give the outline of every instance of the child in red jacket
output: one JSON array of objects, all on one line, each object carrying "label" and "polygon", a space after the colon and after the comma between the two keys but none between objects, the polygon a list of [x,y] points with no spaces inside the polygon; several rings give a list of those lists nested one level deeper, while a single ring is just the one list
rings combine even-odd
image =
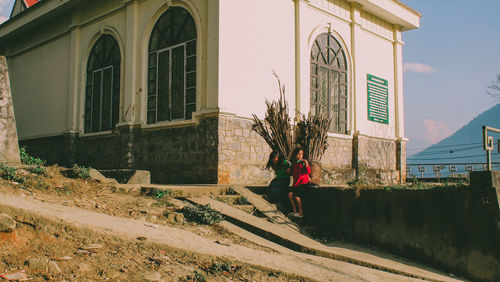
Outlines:
[{"label": "child in red jacket", "polygon": [[289,214],[290,216],[301,217],[303,216],[302,204],[301,200],[301,196],[308,187],[310,182],[309,174],[311,173],[311,169],[307,160],[303,158],[303,150],[298,148],[293,151],[292,156],[292,165],[293,185],[288,194],[288,195],[293,211],[294,212]]}]

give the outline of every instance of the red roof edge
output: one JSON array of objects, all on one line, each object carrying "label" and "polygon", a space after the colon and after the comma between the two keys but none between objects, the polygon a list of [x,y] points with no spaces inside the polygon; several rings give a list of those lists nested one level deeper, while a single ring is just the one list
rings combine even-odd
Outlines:
[{"label": "red roof edge", "polygon": [[26,4],[27,8],[29,8],[34,5],[38,3],[39,2],[41,1],[39,0],[24,0],[25,4]]}]

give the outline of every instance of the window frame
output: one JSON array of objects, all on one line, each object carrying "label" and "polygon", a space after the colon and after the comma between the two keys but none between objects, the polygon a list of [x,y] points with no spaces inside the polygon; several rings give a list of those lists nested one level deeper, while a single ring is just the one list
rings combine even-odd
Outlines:
[{"label": "window frame", "polygon": [[[103,125],[103,98],[104,88],[103,90],[104,84],[104,71],[107,69],[111,69],[111,77],[113,77],[114,69],[113,65],[101,68],[92,71],[92,85],[94,85],[94,77],[95,73],[99,72],[101,73],[100,88],[100,92],[99,115],[99,129],[96,131],[90,131],[95,132],[105,131],[102,129]],[[94,93],[94,87],[92,87],[92,100],[90,103],[91,108],[90,111],[91,126],[93,119],[93,105],[94,105],[93,101],[95,96]],[[110,118],[109,122],[110,122],[109,126],[112,130],[113,124],[112,118],[113,114],[113,107],[111,106],[109,114]],[[113,79],[111,79],[110,92],[111,90],[110,101],[111,105],[113,104],[113,97],[112,93],[114,85]]]},{"label": "window frame", "polygon": [[[310,56],[310,112],[317,113],[326,108],[327,112],[327,117],[333,117],[328,133],[347,134],[348,130],[349,108],[348,100],[349,96],[348,91],[348,68],[346,52],[338,40],[330,33],[322,33],[317,36],[314,41],[311,49]],[[327,93],[321,96],[326,96],[327,100],[325,105],[319,101],[320,95],[320,73],[322,67],[327,70],[326,80],[327,86]],[[338,77],[338,83],[334,85],[330,85],[333,78]],[[330,61],[330,52],[334,54],[334,58]],[[314,50],[317,50],[316,59],[314,55]],[[327,52],[325,60],[324,52]],[[344,61],[340,65],[340,59]],[[341,53],[342,58],[338,58]],[[338,62],[339,66],[334,64]],[[339,48],[335,50],[335,46]],[[334,97],[337,100],[333,101]],[[323,40],[324,45],[321,44]]]},{"label": "window frame", "polygon": [[[122,59],[120,47],[115,37],[110,34],[103,34],[93,44],[87,60],[87,64],[85,70],[85,82],[83,120],[83,132],[85,135],[90,134],[96,134],[108,132],[114,129],[119,120],[119,116],[121,88],[121,63]],[[95,80],[96,74],[101,77],[98,87],[98,92],[96,94],[96,82]],[[109,91],[108,95],[104,95],[106,90],[105,87],[107,82],[109,82]],[[106,55],[106,40],[111,44]],[[107,70],[109,70],[109,81],[104,80]],[[95,103],[98,94],[99,97],[98,110]],[[99,59],[104,60],[98,64],[94,61]],[[109,111],[105,113],[102,111],[108,106]],[[98,111],[98,122],[94,115]],[[109,124],[104,123],[107,118],[109,120]],[[104,103],[107,98],[109,99],[105,105]],[[96,50],[97,46],[102,49]],[[96,65],[100,67],[95,68]]]},{"label": "window frame", "polygon": [[[147,81],[146,104],[146,124],[150,125],[154,124],[187,121],[193,119],[193,114],[196,110],[197,100],[197,69],[198,33],[193,16],[185,8],[176,6],[168,9],[157,19],[149,38],[147,57]],[[170,9],[177,9],[181,8],[188,16],[185,20],[185,25],[180,26],[178,30],[173,29],[171,32],[178,32],[185,28],[187,24],[191,24],[194,31],[194,38],[190,39],[151,51],[152,47],[152,40],[154,33],[157,28],[165,33],[170,29],[166,27],[156,27]],[[183,73],[182,84],[182,105],[177,105],[182,107],[182,115],[176,116],[174,109],[177,109],[176,102],[180,104],[180,101],[174,101],[174,93],[172,86],[175,73],[173,67],[174,50],[182,46],[183,54],[183,64],[182,69]],[[161,119],[160,90],[160,55],[164,52],[168,52],[168,85],[167,94],[168,104],[166,108],[167,117]],[[193,70],[189,70],[188,60],[193,58],[194,62]],[[188,75],[194,76],[190,86],[188,87]],[[154,77],[154,91],[151,91],[152,79]],[[194,97],[188,95],[189,91],[194,91]],[[191,49],[190,44],[194,45],[194,52],[190,53]],[[188,96],[193,98],[188,103]],[[175,10],[172,14],[172,19],[175,15]],[[153,55],[154,59],[153,65],[151,59]],[[157,40],[159,41],[162,39],[160,35]],[[154,100],[155,106],[151,105]],[[150,74],[154,71],[153,75]]]}]

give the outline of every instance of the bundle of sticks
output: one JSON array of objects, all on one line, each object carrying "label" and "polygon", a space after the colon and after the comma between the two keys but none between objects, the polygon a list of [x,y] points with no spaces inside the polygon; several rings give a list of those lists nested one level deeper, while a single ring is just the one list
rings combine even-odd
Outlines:
[{"label": "bundle of sticks", "polygon": [[254,113],[253,118],[254,122],[251,129],[258,133],[272,149],[287,159],[289,159],[293,149],[292,127],[290,122],[291,120],[289,115],[288,106],[285,97],[285,85],[282,86],[279,78],[274,72],[273,74],[277,79],[280,93],[280,97],[278,101],[274,101],[270,102],[266,100],[266,110],[264,120],[260,120]]},{"label": "bundle of sticks", "polygon": [[296,135],[295,143],[301,147],[304,151],[304,157],[310,161],[320,162],[323,155],[328,147],[327,135],[332,119],[320,114],[314,115],[310,113],[306,116],[301,113],[297,113],[297,122],[295,126],[295,137]]}]

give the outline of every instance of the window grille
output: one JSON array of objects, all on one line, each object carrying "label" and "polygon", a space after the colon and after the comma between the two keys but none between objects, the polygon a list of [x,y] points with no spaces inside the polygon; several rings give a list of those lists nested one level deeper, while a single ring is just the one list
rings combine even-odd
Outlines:
[{"label": "window grille", "polygon": [[171,7],[159,18],[152,32],[149,44],[148,65],[148,90],[147,113],[147,122],[151,124],[161,121],[169,121],[176,120],[191,119],[192,115],[196,108],[196,27],[193,19],[189,12],[182,8],[178,7]]},{"label": "window grille", "polygon": [[119,47],[115,39],[110,35],[103,35],[97,40],[92,49],[88,60],[87,69],[85,101],[84,128],[85,133],[110,130],[115,126],[119,118],[120,74],[120,61],[121,59]]},{"label": "window grille", "polygon": [[313,45],[311,52],[311,72],[310,79],[311,83],[310,104],[310,109],[313,114],[323,114],[333,119],[329,131],[345,134],[347,132],[347,65],[344,51],[336,39],[332,35],[324,33],[318,36]]}]

